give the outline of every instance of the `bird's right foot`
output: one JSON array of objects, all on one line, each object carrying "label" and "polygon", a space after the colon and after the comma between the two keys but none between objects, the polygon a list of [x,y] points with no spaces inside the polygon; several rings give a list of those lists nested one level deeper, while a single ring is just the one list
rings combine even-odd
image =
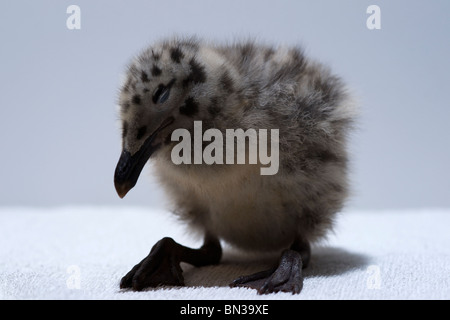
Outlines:
[{"label": "bird's right foot", "polygon": [[277,267],[250,275],[240,277],[232,282],[229,286],[234,287],[246,287],[256,289],[259,294],[265,294],[282,291],[283,292],[288,292],[294,294],[299,294],[303,287],[302,260],[300,253],[291,249],[283,251],[283,252]]}]

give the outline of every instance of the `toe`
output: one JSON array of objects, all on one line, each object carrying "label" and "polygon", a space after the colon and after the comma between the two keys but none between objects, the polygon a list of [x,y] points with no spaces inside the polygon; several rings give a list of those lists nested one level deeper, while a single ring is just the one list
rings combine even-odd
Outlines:
[{"label": "toe", "polygon": [[278,265],[276,268],[271,269],[251,275],[240,277],[229,285],[233,287],[244,287],[256,289],[259,295],[280,292],[287,292],[297,294],[301,292],[303,286],[302,265],[301,255],[297,252],[292,250],[285,250],[282,255]]},{"label": "toe", "polygon": [[139,268],[141,264],[137,264],[139,265],[136,265],[121,279],[120,284],[120,288],[123,289],[132,288],[133,284],[132,283],[134,276],[136,272]]},{"label": "toe", "polygon": [[131,288],[132,286],[132,277],[131,279],[126,276],[125,276],[121,279],[120,284],[120,289],[124,289]]}]

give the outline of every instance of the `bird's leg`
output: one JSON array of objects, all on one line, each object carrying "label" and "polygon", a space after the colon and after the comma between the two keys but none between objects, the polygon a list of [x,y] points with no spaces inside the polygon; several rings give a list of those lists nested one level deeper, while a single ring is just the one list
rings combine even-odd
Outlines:
[{"label": "bird's leg", "polygon": [[203,246],[198,249],[193,249],[180,245],[171,238],[166,237],[157,242],[150,251],[149,255],[145,258],[123,277],[120,283],[120,288],[130,288],[136,291],[140,291],[149,287],[155,287],[161,285],[171,285],[180,286],[184,285],[184,280],[179,262],[185,262],[198,267],[213,264],[219,263],[221,257],[222,251],[220,243],[218,239],[206,234]]},{"label": "bird's leg", "polygon": [[281,291],[298,294],[302,290],[303,284],[303,280],[302,269],[308,265],[310,258],[310,246],[308,242],[298,238],[289,249],[283,251],[280,259],[277,265],[271,269],[246,276],[240,277],[231,283],[230,286],[247,287],[252,288],[257,290],[259,294],[264,294]]}]

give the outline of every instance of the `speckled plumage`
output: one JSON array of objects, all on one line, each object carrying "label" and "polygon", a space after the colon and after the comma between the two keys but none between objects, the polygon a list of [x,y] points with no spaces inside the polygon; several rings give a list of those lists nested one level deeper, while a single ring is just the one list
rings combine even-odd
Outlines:
[{"label": "speckled plumage", "polygon": [[[342,209],[348,194],[348,167],[347,138],[356,114],[356,107],[341,80],[326,67],[306,57],[300,47],[273,47],[250,41],[221,44],[201,41],[196,38],[172,38],[157,43],[139,54],[129,65],[126,79],[119,98],[120,114],[123,126],[123,147],[132,154],[139,150],[144,140],[164,123],[171,123],[160,130],[153,144],[161,144],[151,158],[155,174],[171,199],[174,211],[195,230],[212,235],[242,249],[255,250],[280,250],[288,247],[297,237],[311,243],[324,236],[332,227],[335,215]],[[202,121],[203,129],[216,128],[223,132],[227,129],[279,129],[280,168],[277,174],[269,176],[260,175],[260,165],[204,165],[174,165],[170,157],[172,148],[177,142],[171,142],[171,133],[177,128],[193,129],[193,121]],[[154,97],[159,85],[172,84],[168,100],[161,104],[155,103]]]}]

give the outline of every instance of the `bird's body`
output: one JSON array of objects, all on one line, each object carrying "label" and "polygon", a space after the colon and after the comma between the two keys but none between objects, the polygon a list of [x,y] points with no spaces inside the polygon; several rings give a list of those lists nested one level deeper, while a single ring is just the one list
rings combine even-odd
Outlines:
[{"label": "bird's body", "polygon": [[[285,47],[275,48],[250,41],[226,45],[203,42],[196,39],[175,39],[163,41],[142,52],[130,65],[128,75],[120,96],[121,116],[123,123],[123,145],[125,158],[145,158],[139,155],[146,145],[152,145],[151,157],[155,173],[174,205],[173,211],[179,215],[194,229],[216,239],[222,239],[233,245],[246,250],[281,250],[298,241],[308,243],[318,240],[331,229],[334,217],[342,208],[347,196],[347,136],[356,113],[355,106],[340,80],[325,67],[305,57],[301,49]],[[176,128],[183,128],[194,134],[194,121],[202,121],[203,131],[213,128],[225,133],[227,129],[276,129],[279,133],[279,169],[274,175],[260,175],[261,164],[175,164],[172,160],[172,149],[178,143],[170,138]],[[115,181],[117,190],[122,197],[134,184],[123,187],[124,183]]]}]

